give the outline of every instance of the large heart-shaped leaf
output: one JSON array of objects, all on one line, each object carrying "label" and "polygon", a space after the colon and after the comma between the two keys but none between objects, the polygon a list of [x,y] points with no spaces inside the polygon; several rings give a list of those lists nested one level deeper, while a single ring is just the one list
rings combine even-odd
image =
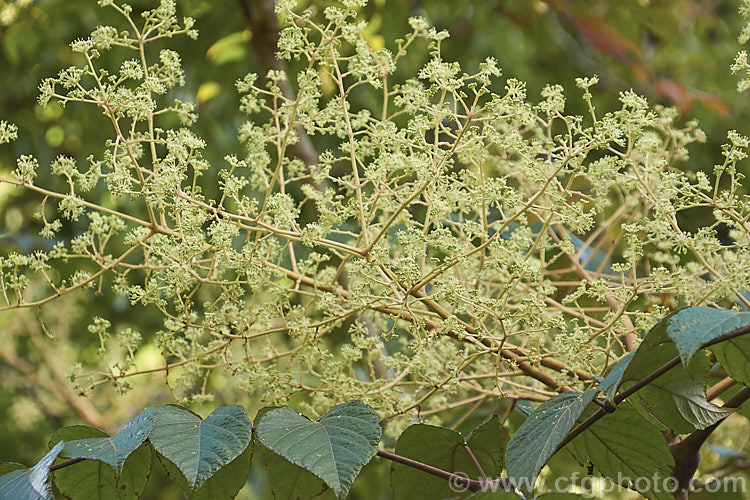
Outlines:
[{"label": "large heart-shaped leaf", "polygon": [[679,354],[675,345],[669,337],[666,330],[667,322],[670,316],[668,316],[653,327],[647,334],[634,354],[625,356],[612,371],[611,384],[606,388],[608,395],[622,386],[628,381],[636,381],[650,374],[659,367],[672,360]]},{"label": "large heart-shaped leaf", "polygon": [[324,481],[307,470],[286,460],[278,455],[270,451],[264,446],[259,446],[261,451],[272,493],[277,500],[295,499],[304,500],[316,499],[317,500],[337,498],[333,492]]},{"label": "large heart-shaped leaf", "polygon": [[[136,450],[130,453],[117,475],[113,466],[99,460],[85,460],[74,465],[59,469],[53,475],[55,485],[66,498],[84,498],[88,500],[135,499],[141,495],[148,481],[153,459],[153,452],[149,443],[142,443]],[[109,441],[109,436],[103,431],[89,426],[80,425],[64,427],[55,432],[50,440],[50,447],[60,441],[65,441],[65,450],[61,453],[67,455],[66,451],[71,443],[86,441],[97,443],[97,440]]]},{"label": "large heart-shaped leaf", "polygon": [[[336,498],[334,494],[324,481],[307,470],[286,460],[260,444],[259,449],[266,469],[268,480],[273,496],[278,500],[284,500],[292,498],[300,500],[305,500],[327,498]],[[263,414],[273,409],[273,406],[260,409],[255,418],[259,421]]]},{"label": "large heart-shaped leaf", "polygon": [[218,470],[232,461],[245,451],[250,441],[252,433],[251,425],[244,407],[234,405],[216,409],[205,419],[179,406],[170,405],[156,408],[155,425],[148,438],[157,452],[175,465],[184,476],[189,491],[195,491]]},{"label": "large heart-shaped leaf", "polygon": [[723,419],[733,411],[716,406],[707,401],[705,390],[706,379],[711,364],[703,352],[693,358],[687,369],[682,366],[677,366],[652,382],[633,395],[629,400],[633,403],[641,403],[635,408],[642,413],[649,416],[679,434],[689,433],[696,429],[703,429]]},{"label": "large heart-shaped leaf", "polygon": [[370,406],[355,400],[335,406],[327,413],[314,422],[289,408],[278,408],[268,411],[260,417],[256,429],[256,435],[261,444],[290,462],[308,470],[324,481],[341,499],[345,496],[362,467],[371,460],[376,453],[381,433],[377,414]]},{"label": "large heart-shaped leaf", "polygon": [[597,393],[599,389],[591,388],[582,393],[578,392],[565,392],[550,399],[537,407],[512,436],[506,450],[505,460],[509,479],[515,486],[523,491],[532,492],[538,474],[576,422],[581,414]]},{"label": "large heart-shaped leaf", "polygon": [[49,480],[50,476],[49,466],[53,463],[64,447],[64,442],[58,442],[32,469],[22,468],[18,468],[0,476],[0,500],[53,500]]},{"label": "large heart-shaped leaf", "polygon": [[159,460],[168,476],[182,489],[190,500],[233,500],[246,483],[253,454],[253,448],[250,444],[243,453],[209,477],[200,487],[193,491],[182,474],[172,462],[161,456]]},{"label": "large heart-shaped leaf", "polygon": [[125,424],[119,432],[110,438],[105,432],[104,436],[86,439],[80,439],[72,441],[65,439],[66,443],[63,454],[70,458],[83,458],[99,460],[108,464],[114,469],[115,473],[119,474],[124,463],[130,454],[145,442],[154,426],[155,422],[154,418],[155,412],[154,408],[147,408]]}]

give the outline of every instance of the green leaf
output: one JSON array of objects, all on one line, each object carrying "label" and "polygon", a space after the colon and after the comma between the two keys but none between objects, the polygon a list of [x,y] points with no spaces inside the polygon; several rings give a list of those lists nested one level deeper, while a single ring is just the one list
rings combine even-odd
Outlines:
[{"label": "green leaf", "polygon": [[710,350],[715,354],[718,361],[729,376],[746,385],[750,385],[750,335],[745,335],[721,342],[710,347]]},{"label": "green leaf", "polygon": [[[326,498],[335,498],[335,495],[325,482],[307,470],[288,461],[276,454],[268,450],[265,446],[259,445],[259,449],[265,465],[272,493],[276,499],[283,500],[292,498],[302,500],[312,499],[324,493]],[[256,421],[259,421],[262,415],[275,408],[273,406],[260,409],[256,416]]]},{"label": "green leaf", "polygon": [[525,419],[534,412],[534,408],[529,401],[525,400],[520,400],[514,407],[514,411],[519,412]]},{"label": "green leaf", "polygon": [[[619,405],[617,410],[596,422],[573,440],[566,449],[570,449],[581,464],[592,463],[604,477],[611,478],[623,486],[628,486],[616,480],[628,478],[632,481],[638,478],[656,478],[661,482],[670,476],[675,462],[660,430],[637,412],[629,402],[625,401]],[[652,500],[672,499],[672,495],[661,488],[659,492],[648,490],[638,490],[642,494]],[[649,482],[637,481],[634,486],[648,486]],[[587,418],[594,410],[587,410],[580,419]]]},{"label": "green leaf", "polygon": [[[87,460],[55,471],[53,475],[55,484],[62,494],[68,498],[78,498],[107,500],[117,498],[122,500],[138,498],[142,493],[148,481],[153,460],[153,452],[151,446],[146,443],[139,446],[135,451],[131,452],[121,467],[118,476],[112,466],[101,460]],[[84,441],[109,440],[109,436],[104,431],[91,427],[81,425],[64,427],[55,432],[50,440],[50,447],[60,441],[65,441],[65,450],[61,453],[67,455],[69,444]],[[76,446],[75,451],[80,451]]]},{"label": "green leaf", "polygon": [[21,469],[26,469],[27,467],[23,464],[12,462],[0,462],[0,476],[2,476],[13,471]]},{"label": "green leaf", "polygon": [[[0,500],[53,500],[50,485],[50,474],[49,467],[55,460],[64,447],[64,442],[59,442],[34,466],[30,469],[24,468],[18,468],[0,476]],[[4,467],[6,470],[16,464]]]},{"label": "green leaf", "polygon": [[361,468],[373,458],[376,453],[381,433],[377,415],[371,407],[360,401],[355,400],[335,406],[327,413],[315,421],[310,420],[290,408],[278,408],[270,410],[261,416],[256,426],[256,435],[260,443],[270,450],[292,463],[305,468],[326,482],[339,498],[344,498]]},{"label": "green leaf", "polygon": [[248,446],[243,453],[209,477],[197,490],[192,491],[184,476],[171,461],[159,455],[159,460],[168,476],[182,489],[190,500],[231,500],[235,498],[246,482],[251,464],[253,453],[252,446]]},{"label": "green leaf", "polygon": [[483,422],[470,432],[466,438],[466,443],[481,466],[486,476],[490,478],[499,477],[501,472],[504,467],[504,458],[505,450],[508,440],[507,436],[497,415],[489,415]]},{"label": "green leaf", "polygon": [[691,423],[699,429],[704,429],[725,418],[736,410],[728,408],[721,408],[707,401],[704,384],[700,381],[690,378],[686,379],[678,380],[665,386],[665,390],[671,392],[678,410],[684,419]]},{"label": "green leaf", "polygon": [[607,374],[599,385],[599,391],[605,394],[609,401],[613,402],[622,378],[630,362],[636,353],[636,351],[632,351],[621,358]]},{"label": "green leaf", "polygon": [[307,470],[290,462],[270,451],[264,446],[259,446],[267,472],[269,481],[274,498],[281,500],[292,499],[307,500],[317,497],[323,493],[327,493],[326,497],[335,498],[333,491],[327,487],[325,482]]},{"label": "green leaf", "polygon": [[652,416],[661,424],[678,434],[690,433],[697,428],[705,428],[727,416],[732,410],[722,409],[708,402],[705,393],[705,385],[710,363],[704,354],[693,358],[687,370],[681,366],[677,366],[641,389],[630,398],[631,402],[639,402],[641,414]]},{"label": "green leaf", "polygon": [[102,432],[103,436],[86,439],[79,439],[72,441],[68,438],[57,438],[66,441],[64,455],[70,458],[83,458],[99,460],[111,466],[118,475],[127,457],[145,442],[154,426],[154,408],[147,408],[125,424],[119,432],[110,438],[106,433]]},{"label": "green leaf", "polygon": [[677,348],[666,333],[667,317],[652,328],[647,334],[624,368],[624,371],[615,390],[621,386],[626,381],[631,381],[638,380],[648,375],[661,366],[670,361],[678,354]]},{"label": "green leaf", "polygon": [[713,339],[737,329],[750,324],[750,312],[740,312],[703,306],[696,306],[680,310],[666,318],[667,324],[667,333],[676,345],[684,365],[688,364],[696,352]]},{"label": "green leaf", "polygon": [[244,452],[248,446],[252,433],[251,424],[243,407],[235,405],[218,408],[203,420],[195,414],[184,408],[171,405],[156,408],[155,425],[148,439],[159,454],[174,464],[184,476],[187,486],[187,491],[194,492],[209,478]]},{"label": "green leaf", "polygon": [[666,334],[666,319],[659,322],[647,333],[637,350],[628,354],[619,360],[615,366],[600,383],[599,390],[605,393],[611,402],[620,388],[627,381],[636,381],[646,376],[662,365],[673,359],[678,353],[676,347]]},{"label": "green leaf", "polygon": [[576,422],[581,414],[597,393],[599,389],[591,388],[582,393],[570,391],[558,395],[541,404],[523,423],[512,437],[507,447],[505,458],[507,467],[508,477],[517,488],[527,492],[533,491],[538,474]]},{"label": "green leaf", "polygon": [[[451,472],[474,479],[479,479],[480,475],[476,465],[464,448],[465,441],[461,434],[454,430],[425,424],[416,424],[409,427],[399,436],[395,450],[396,454]],[[391,468],[391,485],[394,492],[394,499],[427,500],[438,498],[468,497],[470,493],[461,487],[455,488],[446,480],[426,473],[414,468],[394,462]]]},{"label": "green leaf", "polygon": [[[678,434],[689,433],[698,428],[703,428],[727,416],[725,411],[709,403],[705,396],[705,384],[710,364],[705,355],[692,355],[688,365],[678,365],[656,379],[629,398],[635,409],[645,417],[652,418],[664,428],[668,428]],[[675,343],[668,337],[667,330],[670,320],[678,313],[674,313],[654,327],[647,335],[635,353],[625,365],[622,375],[618,378],[616,373],[608,382],[607,395],[612,395],[615,387],[625,389],[650,374],[655,370],[674,359],[679,353]]]}]

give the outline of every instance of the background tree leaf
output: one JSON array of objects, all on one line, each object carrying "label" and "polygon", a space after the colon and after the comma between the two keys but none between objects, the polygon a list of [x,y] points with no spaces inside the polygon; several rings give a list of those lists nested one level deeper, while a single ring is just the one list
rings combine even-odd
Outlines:
[{"label": "background tree leaf", "polygon": [[377,415],[373,409],[360,401],[356,400],[335,406],[327,413],[315,421],[310,420],[290,408],[277,408],[264,413],[260,418],[256,427],[256,435],[260,443],[270,450],[294,464],[301,466],[325,481],[340,499],[345,496],[362,467],[372,459],[376,453],[381,433]]},{"label": "background tree leaf", "polygon": [[528,417],[511,438],[506,450],[505,458],[508,476],[515,486],[525,492],[533,491],[534,484],[539,473],[548,460],[576,422],[581,414],[597,393],[598,389],[593,388],[582,392],[565,392],[550,399],[542,404]]},{"label": "background tree leaf", "polygon": [[611,263],[609,257],[606,252],[592,247],[583,240],[566,229],[564,234],[568,237],[575,248],[577,257],[580,264],[584,269],[597,275],[604,274],[614,274],[611,268]]},{"label": "background tree leaf", "polygon": [[187,484],[187,491],[194,492],[208,479],[220,469],[231,462],[247,449],[252,433],[251,424],[243,407],[236,405],[222,407],[215,410],[204,420],[189,410],[172,405],[156,408],[155,420],[156,424],[151,432],[149,439],[157,452],[175,465],[184,476]]},{"label": "background tree leaf", "polygon": [[0,500],[53,500],[50,485],[50,476],[49,467],[55,460],[64,447],[64,442],[61,441],[54,446],[36,465],[29,469],[23,468],[16,469],[0,476]]}]

